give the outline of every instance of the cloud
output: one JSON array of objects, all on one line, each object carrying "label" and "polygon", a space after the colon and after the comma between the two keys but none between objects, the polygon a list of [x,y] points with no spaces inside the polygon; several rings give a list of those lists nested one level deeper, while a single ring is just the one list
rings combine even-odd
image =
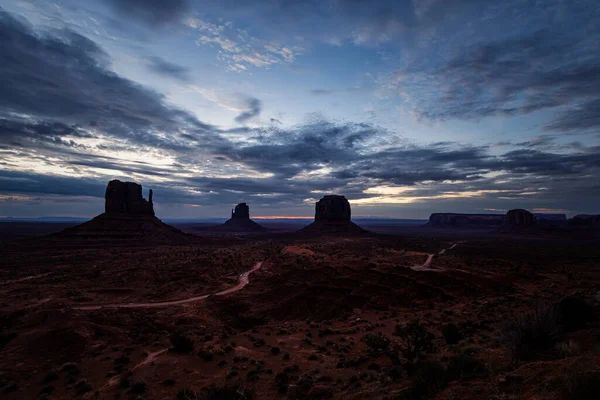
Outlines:
[{"label": "cloud", "polygon": [[197,19],[190,19],[187,25],[202,32],[196,41],[197,46],[214,46],[220,49],[219,58],[227,64],[230,71],[237,72],[243,72],[253,67],[258,68],[267,68],[275,65],[294,62],[297,56],[303,53],[304,49],[298,45],[287,46],[273,40],[264,40],[249,34],[246,30],[236,29],[231,22],[218,25]]},{"label": "cloud", "polygon": [[252,118],[256,117],[260,114],[262,107],[261,101],[255,98],[248,97],[244,99],[246,103],[246,110],[239,114],[235,119],[236,122],[241,123],[245,123],[252,119]]},{"label": "cloud", "polygon": [[[188,148],[190,135],[205,144],[222,141],[217,129],[196,119],[193,115],[167,104],[163,95],[116,74],[109,69],[111,60],[107,53],[94,42],[83,36],[70,30],[36,31],[25,22],[19,21],[5,11],[0,10],[0,35],[5,39],[0,42],[0,52],[4,56],[0,68],[0,116],[13,132],[19,132],[19,143],[31,142],[50,137],[112,136],[139,146],[157,146],[162,148],[183,151]],[[16,134],[0,136],[0,140],[14,140]],[[171,132],[161,136],[160,132]]]},{"label": "cloud", "polygon": [[148,68],[153,72],[163,76],[184,82],[190,81],[189,70],[186,68],[163,59],[164,58],[154,56],[149,58],[148,59]]},{"label": "cloud", "polygon": [[[585,2],[560,6],[553,2],[536,4],[531,10],[522,2],[513,2],[513,8],[501,6],[493,15],[496,21],[509,21],[506,29],[500,35],[496,30],[489,33],[479,20],[472,23],[479,36],[470,37],[460,32],[444,42],[445,47],[438,50],[436,41],[429,44],[439,57],[434,60],[415,56],[407,59],[406,64],[385,80],[384,87],[400,97],[404,107],[413,109],[420,118],[427,120],[465,119],[476,120],[490,116],[519,116],[546,110],[556,110],[553,119],[543,127],[547,130],[582,133],[592,131],[600,126],[598,99],[600,95],[600,54],[593,50],[600,39],[600,28],[592,22],[600,16],[600,10]],[[513,23],[509,15],[514,15],[529,23]]]},{"label": "cloud", "polygon": [[182,17],[190,8],[189,0],[105,0],[116,12],[125,17],[134,19],[151,26],[163,26],[167,24],[180,21]]}]

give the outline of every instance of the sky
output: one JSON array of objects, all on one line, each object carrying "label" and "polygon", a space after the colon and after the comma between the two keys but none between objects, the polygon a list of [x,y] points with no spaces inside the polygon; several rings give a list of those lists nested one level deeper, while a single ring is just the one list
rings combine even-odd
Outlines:
[{"label": "sky", "polygon": [[572,214],[600,213],[600,3],[596,0],[259,0],[28,0],[18,1],[0,0],[0,217],[93,216],[103,212],[105,185],[112,179],[134,181],[153,191],[156,213],[163,218],[228,217],[233,204],[247,201],[253,216],[312,216],[315,201],[327,194],[341,194],[349,198],[354,216],[424,218],[435,212],[502,213],[514,208]]}]

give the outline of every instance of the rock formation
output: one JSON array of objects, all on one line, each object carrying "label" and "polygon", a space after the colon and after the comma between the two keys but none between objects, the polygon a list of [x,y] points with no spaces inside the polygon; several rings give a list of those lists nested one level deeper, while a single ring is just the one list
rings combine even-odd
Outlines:
[{"label": "rock formation", "polygon": [[479,228],[483,229],[486,228],[490,229],[499,227],[504,223],[505,215],[501,214],[469,214],[447,213],[432,213],[426,226],[432,227],[449,228]]},{"label": "rock formation", "polygon": [[267,230],[263,226],[250,219],[249,206],[245,203],[240,203],[232,210],[231,214],[231,218],[223,224],[218,226],[213,229],[221,231],[239,232],[262,231]]},{"label": "rock formation", "polygon": [[344,196],[336,195],[326,195],[315,204],[315,221],[301,230],[304,232],[316,232],[332,234],[338,234],[359,233],[366,232],[360,227],[351,221],[351,211],[349,202]]},{"label": "rock formation", "polygon": [[578,214],[568,221],[569,226],[577,227],[600,228],[600,215]]},{"label": "rock formation", "polygon": [[152,189],[149,193],[149,199],[145,200],[142,195],[142,186],[132,182],[122,182],[118,180],[113,180],[108,183],[105,194],[105,212],[82,224],[61,232],[59,236],[64,237],[91,240],[89,239],[108,241],[121,240],[134,241],[142,243],[149,241],[189,242],[198,238],[180,231],[156,218],[153,207]]},{"label": "rock formation", "polygon": [[138,215],[155,215],[153,207],[152,196],[152,190],[149,191],[149,200],[144,199],[142,193],[142,186],[133,182],[122,182],[118,180],[113,180],[108,183],[105,194],[105,213],[122,213]]},{"label": "rock formation", "polygon": [[351,213],[349,201],[344,196],[334,195],[326,195],[316,203],[315,221],[325,220],[323,221],[351,221]]},{"label": "rock formation", "polygon": [[505,225],[512,226],[532,226],[536,224],[536,219],[534,215],[528,211],[523,209],[514,209],[507,212],[505,220]]},{"label": "rock formation", "polygon": [[249,214],[249,206],[245,203],[241,203],[237,205],[236,205],[235,209],[232,209],[231,218],[232,219],[250,219]]}]

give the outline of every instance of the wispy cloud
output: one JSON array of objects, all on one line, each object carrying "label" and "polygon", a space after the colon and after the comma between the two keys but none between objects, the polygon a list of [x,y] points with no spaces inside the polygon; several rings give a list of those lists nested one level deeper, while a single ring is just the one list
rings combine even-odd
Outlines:
[{"label": "wispy cloud", "polygon": [[300,45],[286,46],[273,41],[259,39],[250,35],[247,31],[235,28],[231,22],[220,25],[216,25],[199,19],[189,19],[187,25],[202,32],[196,41],[198,46],[210,45],[215,46],[221,50],[219,58],[226,63],[229,70],[236,72],[243,72],[252,67],[264,68],[284,63],[293,63],[298,55],[302,54],[304,50]]}]

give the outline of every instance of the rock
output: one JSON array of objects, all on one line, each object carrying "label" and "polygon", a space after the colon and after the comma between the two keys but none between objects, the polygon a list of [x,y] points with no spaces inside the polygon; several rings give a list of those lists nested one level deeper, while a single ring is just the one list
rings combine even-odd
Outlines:
[{"label": "rock", "polygon": [[585,227],[600,228],[600,215],[578,214],[568,221],[568,225],[576,227]]},{"label": "rock", "polygon": [[149,201],[143,198],[142,193],[142,186],[133,182],[122,182],[118,180],[111,180],[107,186],[105,196],[105,213],[121,213],[139,215],[155,215],[152,200],[152,190],[149,191]]},{"label": "rock", "polygon": [[234,211],[232,208],[231,219],[248,219],[250,218],[249,213],[249,206],[245,203],[240,203],[235,207]]},{"label": "rock", "polygon": [[216,227],[212,227],[211,230],[234,232],[265,231],[266,230],[263,226],[250,219],[249,206],[245,203],[240,203],[232,210],[230,219],[223,224]]},{"label": "rock", "polygon": [[322,220],[329,221],[350,221],[351,215],[350,205],[348,201],[344,196],[336,195],[327,195],[316,203],[316,207],[315,220],[318,221]]},{"label": "rock", "polygon": [[502,226],[506,215],[500,214],[468,214],[446,213],[432,213],[426,226],[435,227],[445,227],[468,228],[492,228]]},{"label": "rock", "polygon": [[328,399],[333,398],[333,394],[331,389],[329,386],[323,385],[317,385],[313,387],[312,387],[309,392],[308,394],[308,398],[313,399]]},{"label": "rock", "polygon": [[330,234],[353,234],[366,232],[366,231],[351,221],[351,211],[349,202],[344,196],[336,195],[327,195],[316,203],[315,216],[315,221],[301,230],[307,232],[314,232]]},{"label": "rock", "polygon": [[536,219],[534,215],[528,211],[523,209],[514,209],[507,212],[505,220],[505,225],[514,226],[531,226],[536,224]]}]

